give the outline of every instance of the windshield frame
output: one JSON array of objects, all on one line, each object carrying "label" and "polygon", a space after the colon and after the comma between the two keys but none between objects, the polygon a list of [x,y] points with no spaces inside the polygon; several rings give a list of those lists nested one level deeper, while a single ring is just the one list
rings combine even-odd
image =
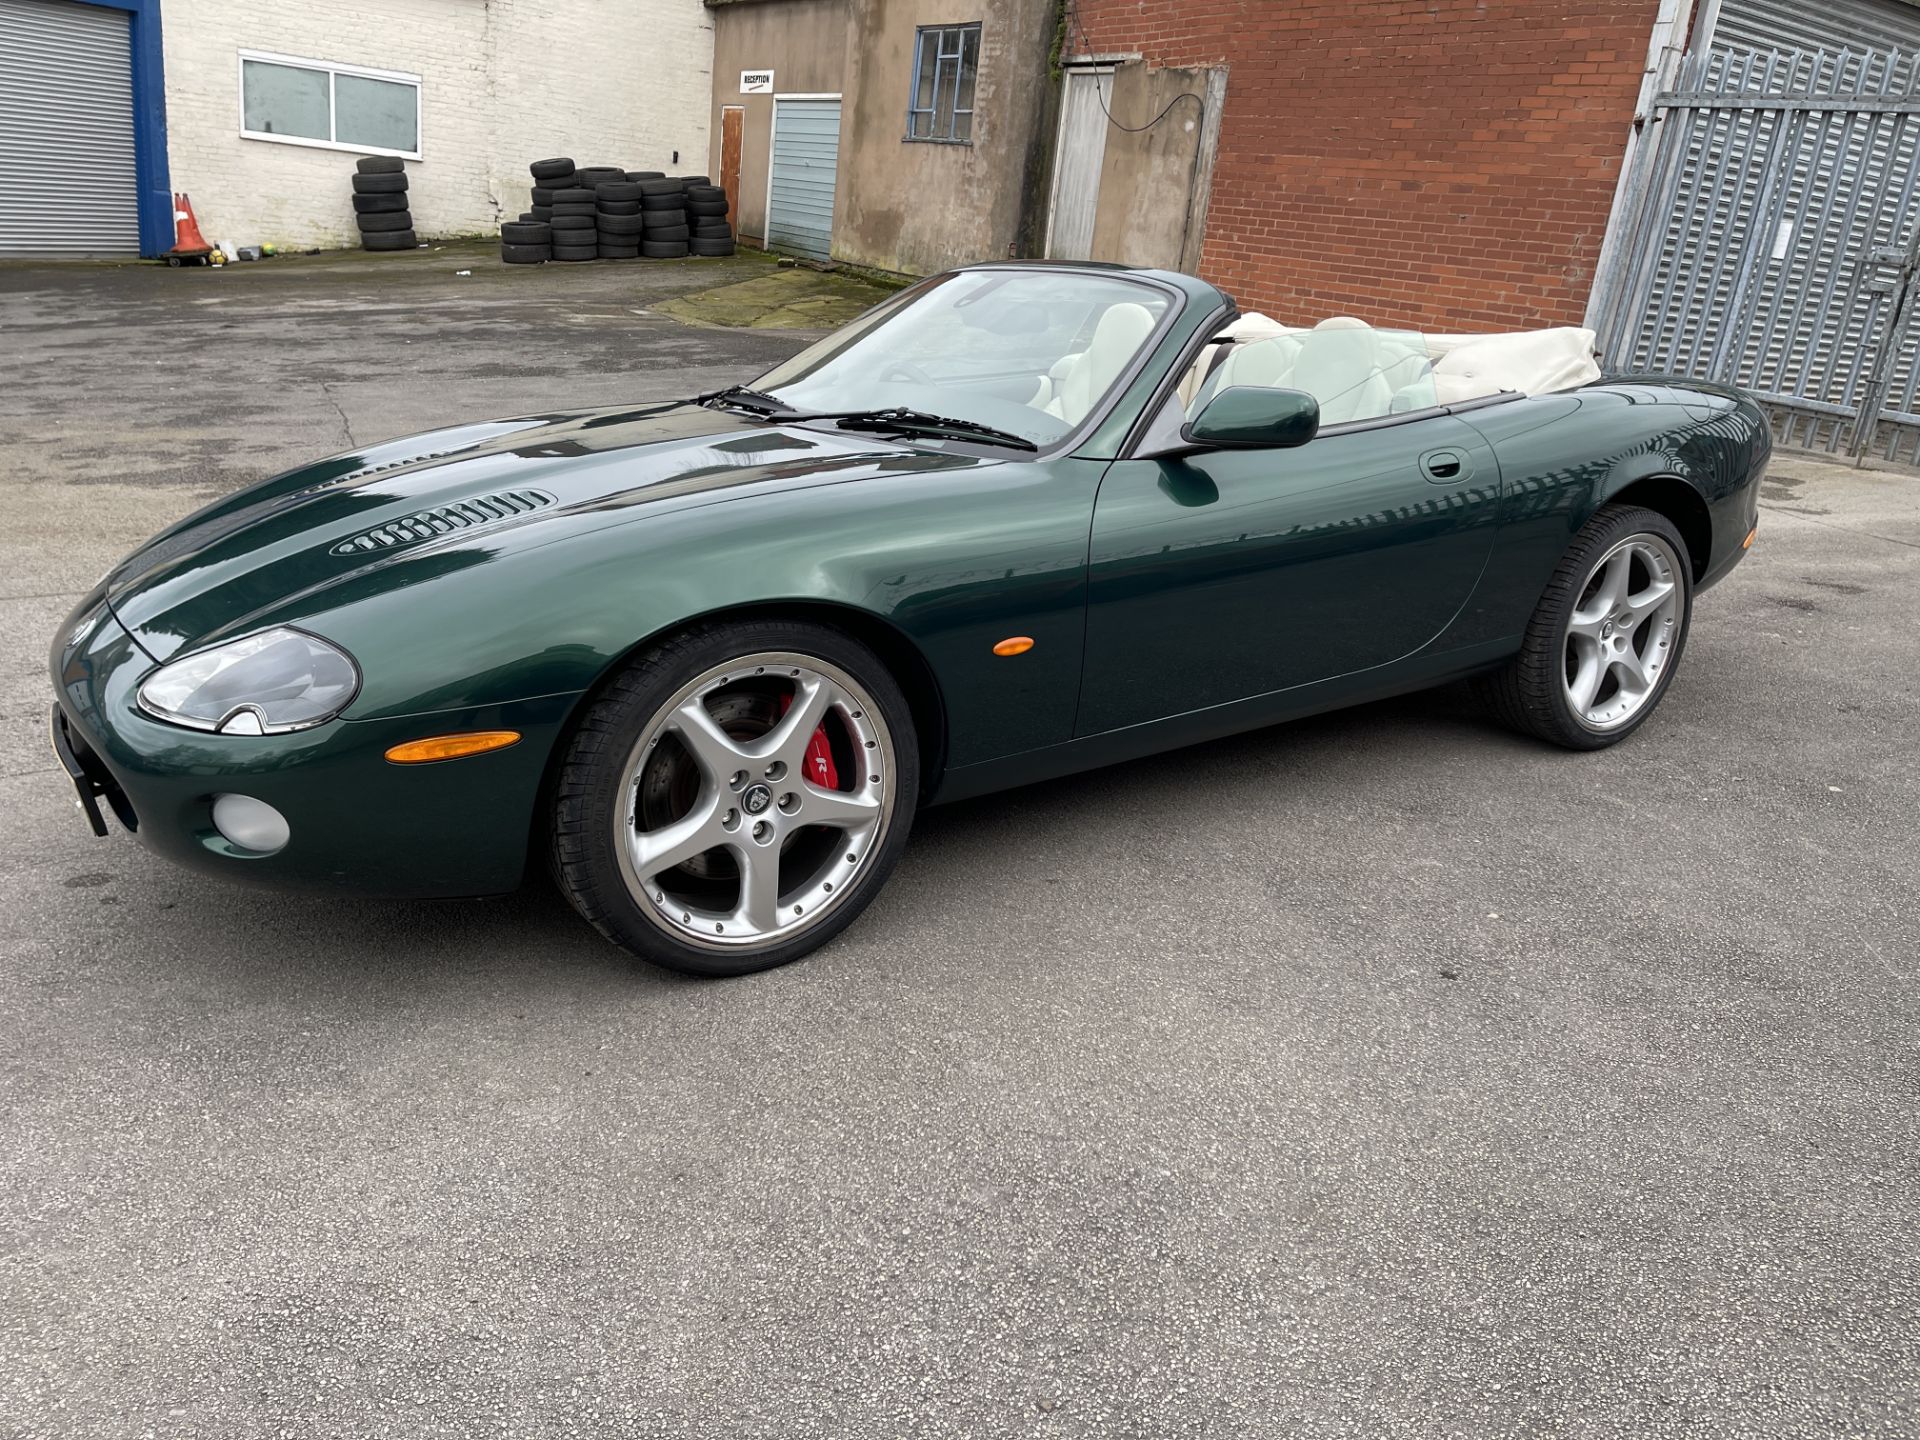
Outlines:
[{"label": "windshield frame", "polygon": [[[920,435],[902,436],[902,444],[915,445],[937,440],[941,448],[934,453],[952,453],[947,447],[959,446],[1003,456],[1011,453],[1026,461],[1039,461],[1072,453],[1100,429],[1158,351],[1187,308],[1190,296],[1179,286],[1150,273],[1119,265],[1049,261],[1004,261],[965,266],[923,278],[864,313],[828,339],[852,332],[846,340],[849,345],[885,322],[895,310],[905,307],[925,292],[959,274],[1003,272],[1074,275],[1091,274],[1149,289],[1166,298],[1167,306],[1127,364],[1078,424],[1052,443],[1038,444],[1032,453],[984,438]],[[804,413],[790,416],[766,415],[767,423],[799,425],[812,424]],[[762,380],[794,359],[790,355],[743,384],[760,390]],[[817,423],[833,433],[846,434],[825,418]]]}]

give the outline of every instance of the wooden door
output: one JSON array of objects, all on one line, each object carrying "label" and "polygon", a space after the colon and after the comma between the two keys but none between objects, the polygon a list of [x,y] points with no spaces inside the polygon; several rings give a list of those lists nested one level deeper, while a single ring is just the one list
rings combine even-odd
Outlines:
[{"label": "wooden door", "polygon": [[720,157],[720,183],[725,192],[728,203],[728,214],[733,218],[737,231],[740,215],[739,201],[744,125],[744,106],[724,106],[722,110],[722,133]]}]

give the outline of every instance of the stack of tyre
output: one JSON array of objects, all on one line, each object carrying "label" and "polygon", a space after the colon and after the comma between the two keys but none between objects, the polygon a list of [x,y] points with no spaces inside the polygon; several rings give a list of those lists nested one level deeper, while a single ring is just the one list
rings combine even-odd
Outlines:
[{"label": "stack of tyre", "polygon": [[[508,263],[540,263],[547,260],[575,261],[597,259],[597,232],[593,190],[581,185],[572,159],[557,157],[535,161],[529,168],[534,181],[531,209],[502,229],[502,259]],[[508,254],[509,244],[516,253]]]},{"label": "stack of tyre", "polygon": [[684,178],[683,184],[690,227],[689,251],[696,256],[725,256],[735,254],[735,235],[729,220],[727,195],[723,188],[712,185],[705,175]]},{"label": "stack of tyre", "polygon": [[408,205],[408,182],[402,159],[395,157],[367,157],[359,160],[352,180],[353,190],[352,202],[363,248],[368,251],[398,251],[415,249],[418,243]]},{"label": "stack of tyre", "polygon": [[681,179],[660,176],[639,182],[642,227],[640,253],[647,258],[678,258],[688,256],[690,232],[685,189]]},{"label": "stack of tyre", "polygon": [[599,257],[605,259],[630,259],[639,257],[643,225],[641,213],[642,183],[630,180],[626,172],[614,171],[605,176],[594,175],[592,187],[595,197]]},{"label": "stack of tyre", "polygon": [[535,219],[531,212],[525,212],[518,221],[503,223],[501,227],[501,260],[508,264],[539,264],[552,260],[552,231],[549,221]]},{"label": "stack of tyre", "polygon": [[717,256],[734,254],[734,240],[725,192],[703,175],[669,177],[658,171],[623,171],[614,167],[579,167],[570,158],[558,157],[534,162],[530,168],[534,181],[531,209],[501,227],[502,259],[507,263],[637,258],[680,258],[691,254]]}]

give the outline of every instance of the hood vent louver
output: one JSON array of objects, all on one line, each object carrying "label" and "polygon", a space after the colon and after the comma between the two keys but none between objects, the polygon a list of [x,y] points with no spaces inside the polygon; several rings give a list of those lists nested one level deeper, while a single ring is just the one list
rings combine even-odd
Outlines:
[{"label": "hood vent louver", "polygon": [[534,489],[519,489],[478,496],[415,512],[334,544],[329,553],[340,557],[372,554],[465,531],[539,510],[555,503],[552,495]]}]

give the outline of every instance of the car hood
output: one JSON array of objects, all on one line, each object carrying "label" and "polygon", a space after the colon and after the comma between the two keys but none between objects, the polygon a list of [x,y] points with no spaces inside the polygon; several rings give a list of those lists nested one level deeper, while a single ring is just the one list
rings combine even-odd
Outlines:
[{"label": "car hood", "polygon": [[977,457],[916,449],[868,437],[781,425],[684,403],[524,417],[462,426],[364,448],[287,472],[223,499],[160,533],[116,567],[106,581],[108,605],[154,660],[252,628],[253,617],[308,595],[319,610],[337,588],[361,592],[380,583],[380,571],[405,566],[411,579],[435,571],[429,556],[451,568],[516,547],[543,544],[571,530],[599,528],[634,517],[635,508],[667,503],[702,504],[754,492],[841,481],[885,472],[981,465]]}]

